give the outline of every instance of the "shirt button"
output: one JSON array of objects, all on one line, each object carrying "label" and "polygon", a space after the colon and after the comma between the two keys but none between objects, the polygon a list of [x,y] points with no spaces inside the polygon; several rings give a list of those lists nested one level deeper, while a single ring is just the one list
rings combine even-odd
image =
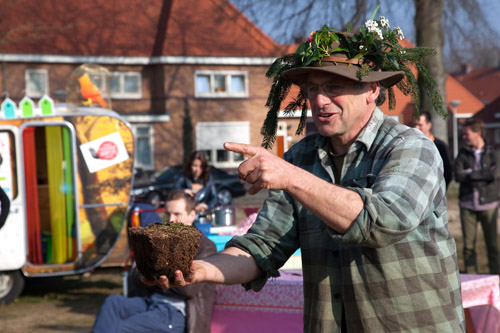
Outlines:
[{"label": "shirt button", "polygon": [[334,296],[334,299],[339,299],[341,297],[340,293],[336,293],[332,296]]}]

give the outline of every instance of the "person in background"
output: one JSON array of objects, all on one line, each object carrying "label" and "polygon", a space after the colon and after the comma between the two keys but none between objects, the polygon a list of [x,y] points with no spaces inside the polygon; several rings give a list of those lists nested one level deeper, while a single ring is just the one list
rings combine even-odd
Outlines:
[{"label": "person in background", "polygon": [[414,122],[414,127],[420,130],[429,138],[433,141],[436,146],[443,161],[444,177],[447,189],[452,179],[453,172],[452,163],[451,165],[449,150],[447,144],[443,141],[437,138],[435,138],[431,132],[432,124],[432,118],[430,113],[426,111],[420,113],[420,118]]},{"label": "person in background", "polygon": [[194,197],[196,202],[195,210],[198,212],[203,212],[209,210],[213,210],[218,204],[218,198],[217,193],[206,157],[204,153],[200,151],[193,151],[190,155],[183,167],[183,173],[175,180],[174,189],[182,189]]},{"label": "person in background", "polygon": [[494,146],[486,144],[484,137],[485,126],[482,120],[471,117],[464,122],[462,135],[465,145],[459,152],[455,160],[455,180],[460,183],[459,196],[459,204],[464,246],[463,250],[466,273],[477,273],[476,253],[475,248],[477,232],[477,222],[481,223],[487,249],[489,270],[491,274],[500,274],[500,259],[497,235],[497,222],[499,191],[500,165],[500,155]]},{"label": "person in background", "polygon": [[[193,333],[210,332],[210,326],[213,304],[215,300],[215,285],[206,283],[178,288],[174,288],[164,291],[157,287],[150,287],[143,284],[140,280],[140,274],[134,265],[129,277],[136,286],[130,289],[129,295],[134,297],[126,297],[119,295],[114,295],[107,297],[100,309],[93,327],[93,332],[101,332],[105,333],[114,332],[188,332]],[[170,221],[187,225],[192,225],[196,215],[193,198],[182,190],[173,190],[167,194],[165,211]],[[200,248],[194,259],[200,259],[216,253],[216,245],[202,234],[200,242]]]}]

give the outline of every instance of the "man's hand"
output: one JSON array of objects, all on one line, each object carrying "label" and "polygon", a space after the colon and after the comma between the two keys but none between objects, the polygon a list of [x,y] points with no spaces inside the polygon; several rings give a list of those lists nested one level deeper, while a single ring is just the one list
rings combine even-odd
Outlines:
[{"label": "man's hand", "polygon": [[249,159],[240,164],[238,170],[239,178],[247,182],[252,185],[247,193],[251,194],[255,194],[262,189],[275,190],[286,190],[289,184],[290,178],[293,173],[294,166],[261,147],[254,146],[246,144],[232,143],[225,143],[224,148],[229,151],[238,152]]},{"label": "man's hand", "polygon": [[164,290],[175,287],[182,287],[204,281],[206,276],[206,270],[201,261],[197,260],[193,260],[190,268],[191,270],[191,274],[185,278],[180,270],[175,271],[174,276],[174,281],[169,281],[165,275],[160,276],[156,281],[150,280],[141,275],[141,280],[145,285],[152,286],[157,285]]},{"label": "man's hand", "polygon": [[204,203],[199,203],[201,204],[196,205],[195,210],[198,212],[203,212],[208,210],[208,205]]}]

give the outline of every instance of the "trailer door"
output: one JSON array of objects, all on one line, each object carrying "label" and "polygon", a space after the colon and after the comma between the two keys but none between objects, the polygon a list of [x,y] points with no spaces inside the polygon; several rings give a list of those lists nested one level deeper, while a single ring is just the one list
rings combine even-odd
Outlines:
[{"label": "trailer door", "polygon": [[[13,126],[0,126],[0,152],[1,156],[0,167],[0,185],[10,201],[10,209],[4,225],[0,230],[0,271],[15,270],[19,269],[25,264],[27,252],[26,229],[24,211],[24,197],[21,192],[22,190],[19,168],[20,157],[17,142],[18,128]],[[6,213],[0,211],[0,215]]]}]

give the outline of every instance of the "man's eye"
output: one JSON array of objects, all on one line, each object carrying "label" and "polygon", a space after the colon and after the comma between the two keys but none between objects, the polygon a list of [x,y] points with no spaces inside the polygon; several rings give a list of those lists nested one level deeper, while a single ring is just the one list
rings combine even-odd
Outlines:
[{"label": "man's eye", "polygon": [[316,86],[310,86],[307,88],[307,92],[310,93],[317,93],[318,89],[318,87]]}]

